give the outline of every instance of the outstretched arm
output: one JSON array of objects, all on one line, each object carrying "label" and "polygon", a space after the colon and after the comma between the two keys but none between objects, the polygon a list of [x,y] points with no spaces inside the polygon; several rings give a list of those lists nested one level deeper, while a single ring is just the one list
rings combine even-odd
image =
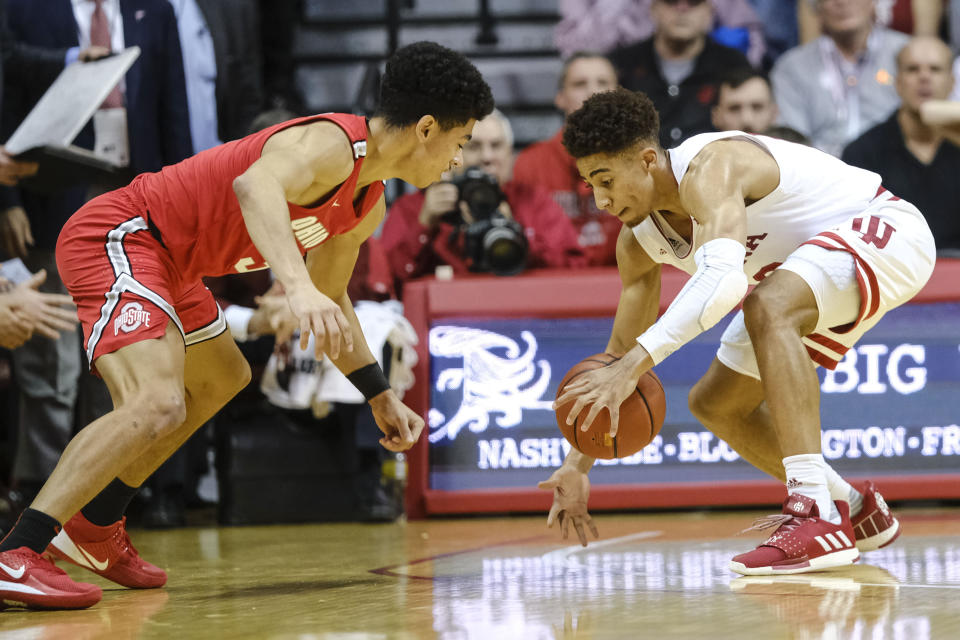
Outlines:
[{"label": "outstretched arm", "polygon": [[307,254],[307,268],[317,289],[337,303],[346,321],[349,340],[354,349],[330,355],[333,363],[364,395],[372,409],[376,423],[384,434],[379,443],[390,451],[403,451],[413,446],[424,428],[424,420],[403,404],[389,385],[380,367],[368,346],[347,291],[347,287],[355,266],[360,247],[370,236],[384,218],[385,206],[382,196],[374,209],[350,233],[332,237]]},{"label": "outstretched arm", "polygon": [[[626,353],[634,344],[634,338],[654,322],[659,305],[660,285],[660,266],[651,260],[637,242],[629,228],[624,225],[618,238],[617,255],[622,284],[622,290],[607,351],[614,354]],[[587,510],[587,503],[589,495],[589,481],[587,476],[596,459],[571,448],[562,466],[545,481],[539,483],[538,488],[554,492],[554,501],[548,516],[548,527],[559,523],[563,540],[568,537],[571,522],[582,545],[587,545],[586,528],[598,538],[598,532]],[[558,405],[567,403],[574,395],[565,394],[557,400]]]},{"label": "outstretched arm", "polygon": [[[653,365],[644,363],[650,358],[636,343],[636,337],[654,324],[659,306],[661,269],[659,264],[654,262],[639,244],[629,227],[624,226],[618,236],[617,259],[622,285],[622,289],[611,336],[606,351],[623,357],[615,363],[583,374],[566,387],[555,403],[557,407],[573,402],[566,423],[573,425],[582,411],[590,405],[581,427],[585,431],[603,408],[610,413],[611,435],[616,435],[620,406],[644,371]],[[639,369],[633,361],[637,356],[645,368]]]},{"label": "outstretched arm", "polygon": [[233,187],[239,203],[247,230],[254,244],[269,264],[285,291],[291,310],[298,320],[301,333],[301,347],[305,348],[311,332],[315,335],[317,353],[327,350],[333,359],[339,356],[341,343],[348,352],[352,348],[351,333],[348,322],[339,306],[315,287],[305,265],[291,227],[287,201],[299,202],[316,194],[326,193],[344,181],[353,169],[353,157],[348,138],[337,126],[330,123],[314,123],[281,131],[268,140],[259,159],[234,180]]}]

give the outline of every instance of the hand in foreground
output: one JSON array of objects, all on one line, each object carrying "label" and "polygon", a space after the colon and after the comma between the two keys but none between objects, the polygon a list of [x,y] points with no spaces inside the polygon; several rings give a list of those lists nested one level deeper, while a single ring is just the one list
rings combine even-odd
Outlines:
[{"label": "hand in foreground", "polygon": [[595,538],[599,537],[598,531],[587,509],[590,487],[587,474],[569,466],[561,466],[545,481],[538,483],[538,488],[544,490],[553,490],[554,500],[547,518],[547,526],[552,528],[557,521],[560,525],[562,539],[567,540],[571,521],[582,546],[587,546],[587,538],[584,526],[588,527]]},{"label": "hand in foreground", "polygon": [[26,258],[30,247],[34,245],[34,241],[29,220],[24,209],[17,206],[0,211],[0,247],[11,257]]},{"label": "hand in foreground", "polygon": [[24,162],[13,159],[1,145],[0,147],[0,184],[8,186],[12,186],[16,185],[19,179],[33,175],[38,171],[38,164],[34,162]]},{"label": "hand in foreground", "polygon": [[592,405],[580,426],[581,431],[587,432],[597,416],[604,408],[608,410],[610,418],[610,437],[617,436],[620,406],[635,388],[640,377],[652,364],[646,351],[638,345],[623,357],[611,364],[582,374],[564,387],[563,392],[554,402],[553,407],[555,409],[572,401],[573,405],[567,415],[566,423],[573,426],[585,406]]},{"label": "hand in foreground", "polygon": [[[345,315],[338,304],[315,288],[312,283],[287,290],[286,297],[291,311],[297,319],[300,332],[300,348],[306,350],[311,332],[315,335],[315,355],[317,360],[322,360],[325,350],[334,361],[340,356],[341,346],[348,352],[353,351],[353,334]],[[284,341],[290,337],[277,332],[277,341]]]},{"label": "hand in foreground", "polygon": [[111,55],[111,51],[109,48],[101,46],[91,46],[79,52],[78,59],[81,62],[91,62]]},{"label": "hand in foreground", "polygon": [[59,339],[60,331],[75,331],[78,320],[71,296],[63,294],[43,293],[36,289],[46,280],[46,272],[41,270],[6,294],[10,305],[19,316],[25,319],[32,331],[51,339]]},{"label": "hand in foreground", "polygon": [[410,449],[419,438],[425,424],[423,418],[404,405],[392,390],[386,390],[373,398],[369,401],[375,421],[384,435],[379,441],[384,448],[394,452],[400,452]]},{"label": "hand in foreground", "polygon": [[9,294],[2,294],[0,297],[0,347],[8,349],[14,349],[20,346],[32,336],[32,330],[27,320],[13,309],[7,303]]}]

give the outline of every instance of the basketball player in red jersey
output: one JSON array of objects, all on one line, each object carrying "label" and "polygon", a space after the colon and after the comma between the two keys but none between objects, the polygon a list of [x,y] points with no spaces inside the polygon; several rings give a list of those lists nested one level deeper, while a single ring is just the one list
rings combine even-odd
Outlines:
[{"label": "basketball player in red jersey", "polygon": [[[728,314],[743,299],[743,307],[725,329],[715,360],[690,393],[691,413],[753,465],[787,483],[783,512],[755,524],[774,533],[755,549],[732,558],[730,569],[746,575],[777,575],[814,571],[853,564],[860,554],[892,543],[901,528],[871,481],[852,486],[827,464],[821,452],[818,365],[833,369],[860,337],[888,311],[912,298],[929,279],[935,263],[935,246],[929,227],[917,208],[884,190],[879,175],[853,167],[814,148],[736,131],[696,135],[668,151],[658,145],[658,115],[645,95],[619,90],[595,95],[568,119],[563,142],[576,159],[581,176],[591,185],[598,205],[624,222],[616,253],[623,286],[608,350],[625,355],[615,364],[582,374],[557,400],[558,406],[574,400],[567,421],[586,430],[601,410],[610,411],[611,433],[616,434],[618,409],[643,373]],[[571,521],[585,545],[584,524],[596,533],[585,507],[589,488],[586,473],[594,461],[572,449],[560,470],[540,486],[556,493],[548,523],[559,519],[565,532]],[[659,319],[660,264],[672,264],[692,276]]]},{"label": "basketball player in red jersey", "polygon": [[41,554],[45,552],[75,563],[124,586],[143,589],[164,585],[166,573],[139,557],[124,528],[123,510],[143,481],[250,380],[250,369],[226,329],[223,316],[200,277],[271,268],[282,286],[305,347],[310,336],[367,398],[388,450],[401,452],[415,444],[424,421],[397,399],[366,344],[346,290],[361,243],[372,234],[384,216],[383,181],[394,176],[423,188],[462,161],[461,151],[476,121],[493,111],[490,89],[466,57],[433,43],[419,42],[399,50],[386,64],[378,113],[370,119],[344,114],[323,114],[290,121],[204,152],[156,173],[139,175],[128,187],[103,195],[81,208],[62,229],[56,253],[61,274],[78,307],[89,360],[108,385],[116,409],[77,433],[38,496],[0,545],[0,607],[14,603],[33,608],[83,608],[100,601],[100,587],[74,581]]}]

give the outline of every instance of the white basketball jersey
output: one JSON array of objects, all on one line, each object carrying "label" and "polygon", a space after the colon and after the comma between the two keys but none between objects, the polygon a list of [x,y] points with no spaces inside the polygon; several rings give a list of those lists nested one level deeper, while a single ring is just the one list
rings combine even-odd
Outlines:
[{"label": "white basketball jersey", "polygon": [[[751,135],[738,131],[695,135],[677,147],[668,150],[673,172],[679,184],[682,180],[692,159],[710,142],[734,136],[750,137],[763,144],[771,153],[779,166],[780,182],[772,192],[760,200],[746,207],[746,255],[744,270],[752,285],[759,282],[801,244],[820,232],[839,224],[864,211],[880,191],[881,179],[878,174],[851,166],[828,154],[810,147],[764,136]],[[691,217],[693,231],[692,242],[688,243],[667,224],[658,212],[654,212],[632,231],[642,247],[657,262],[671,264],[691,274],[697,270],[693,255],[702,243],[697,221]]]}]

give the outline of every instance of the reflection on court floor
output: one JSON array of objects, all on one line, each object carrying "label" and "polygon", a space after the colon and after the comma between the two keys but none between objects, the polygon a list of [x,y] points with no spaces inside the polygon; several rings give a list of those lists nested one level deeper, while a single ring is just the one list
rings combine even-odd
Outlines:
[{"label": "reflection on court floor", "polygon": [[734,535],[756,514],[740,512],[598,516],[602,538],[586,548],[561,542],[557,532],[544,529],[543,518],[469,519],[366,525],[186,529],[167,532],[136,532],[134,537],[145,556],[160,561],[171,577],[165,590],[127,591],[71,567],[73,577],[96,582],[105,588],[104,601],[90,610],[67,612],[0,611],[0,639],[257,638],[311,640],[368,640],[437,638],[446,640],[672,638],[740,638],[816,640],[919,640],[960,639],[960,509],[901,511],[905,534],[890,548],[864,555],[858,565],[831,572],[771,577],[738,577],[726,568],[730,557],[756,544],[755,537]]}]

